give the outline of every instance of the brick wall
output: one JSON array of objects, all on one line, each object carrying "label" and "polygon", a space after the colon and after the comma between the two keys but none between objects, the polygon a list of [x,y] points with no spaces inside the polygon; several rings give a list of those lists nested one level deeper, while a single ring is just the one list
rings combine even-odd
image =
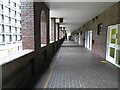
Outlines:
[{"label": "brick wall", "polygon": [[54,18],[51,18],[51,34],[50,32],[51,36],[50,41],[54,41],[54,26],[55,22]]},{"label": "brick wall", "polygon": [[[34,35],[35,41],[35,48],[36,52],[40,52],[41,48],[41,46],[42,42],[46,43],[48,46],[49,42],[49,9],[44,2],[34,2],[34,15],[35,13],[34,20],[34,26],[35,24],[34,29],[34,33],[35,37]],[[46,17],[43,17],[43,20],[42,20],[41,15],[42,13],[40,12],[44,11],[45,15],[42,15]],[[41,38],[43,33],[44,36],[45,34],[44,38]],[[41,23],[42,22],[42,25]],[[45,29],[47,30],[44,30]]]},{"label": "brick wall", "polygon": [[23,49],[34,49],[34,16],[33,7],[33,3],[31,2],[22,2],[21,5],[21,20],[22,18],[21,22],[22,30],[22,35]]},{"label": "brick wall", "polygon": [[62,37],[62,30],[61,32],[62,28],[59,28],[59,39],[63,38]]},{"label": "brick wall", "polygon": [[59,25],[60,24],[56,23],[56,41],[58,41],[58,31]]},{"label": "brick wall", "polygon": [[41,38],[40,36],[41,40],[41,44],[46,44],[47,42],[47,34],[46,36],[47,32],[45,31],[47,31],[46,18],[45,12],[43,10],[41,13]]},{"label": "brick wall", "polygon": [[[93,32],[93,37],[94,43],[92,45],[92,51],[100,56],[104,58],[106,58],[106,48],[107,32],[107,27],[110,25],[118,24],[118,12],[119,14],[118,6],[119,4],[117,3],[115,4],[105,11],[99,15],[98,16],[97,18],[95,17],[93,22],[93,19],[89,21],[89,22],[85,24],[81,27],[80,27],[78,31],[83,31],[81,32],[85,33],[85,31],[87,31],[92,30]],[[102,29],[102,33],[101,35],[97,35],[97,25],[100,24],[101,22],[103,26]],[[84,34],[79,38],[81,38],[81,45],[84,45],[84,40],[85,36]]]}]

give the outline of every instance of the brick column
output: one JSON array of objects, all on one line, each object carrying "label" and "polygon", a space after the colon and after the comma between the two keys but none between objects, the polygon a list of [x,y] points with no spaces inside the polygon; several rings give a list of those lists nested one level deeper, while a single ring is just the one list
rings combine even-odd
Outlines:
[{"label": "brick column", "polygon": [[47,43],[47,28],[46,24],[47,26],[47,21],[46,16],[44,11],[42,11],[41,14],[41,30],[40,28],[41,32],[41,38],[40,36],[41,40],[41,44],[46,45]]},{"label": "brick column", "polygon": [[21,25],[22,29],[21,27],[22,33],[22,37],[23,49],[34,49],[34,15],[33,6],[33,2],[21,2],[21,20],[22,18],[21,23]]},{"label": "brick column", "polygon": [[60,36],[59,35],[60,31],[60,27],[59,29],[60,25],[58,22],[58,41]]},{"label": "brick column", "polygon": [[56,19],[57,18],[51,18],[51,22],[52,20],[51,25],[51,30],[54,31],[54,36],[53,34],[54,38],[54,41],[56,41],[56,21],[55,23]]},{"label": "brick column", "polygon": [[60,40],[59,39],[59,23],[56,23],[56,41]]},{"label": "brick column", "polygon": [[120,0],[118,3],[118,22],[120,25],[120,17],[119,19],[120,13]]},{"label": "brick column", "polygon": [[62,28],[60,26],[59,31],[59,39],[63,38],[62,37],[62,30],[61,32]]},{"label": "brick column", "polygon": [[55,25],[54,27],[55,23],[55,18],[51,18],[51,34],[50,32],[51,36],[51,37],[50,41],[54,42],[55,40],[54,36],[55,38]]}]

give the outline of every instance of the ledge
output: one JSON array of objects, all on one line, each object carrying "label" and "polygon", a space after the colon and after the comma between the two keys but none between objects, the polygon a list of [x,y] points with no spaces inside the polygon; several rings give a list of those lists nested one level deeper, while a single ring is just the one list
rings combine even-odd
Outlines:
[{"label": "ledge", "polygon": [[14,61],[14,60],[19,58],[25,55],[34,51],[35,50],[21,50],[23,51],[19,51],[13,54],[9,55],[5,57],[0,58],[0,66],[8,63]]}]

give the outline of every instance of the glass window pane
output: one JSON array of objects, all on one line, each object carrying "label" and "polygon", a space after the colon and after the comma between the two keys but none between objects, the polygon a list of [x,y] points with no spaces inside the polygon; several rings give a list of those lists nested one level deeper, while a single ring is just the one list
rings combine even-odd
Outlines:
[{"label": "glass window pane", "polygon": [[14,41],[16,41],[16,36],[14,35],[12,39]]},{"label": "glass window pane", "polygon": [[0,31],[1,33],[4,32],[4,25],[0,25]]},{"label": "glass window pane", "polygon": [[110,56],[114,58],[115,52],[115,48],[110,48]]},{"label": "glass window pane", "polygon": [[12,27],[12,33],[16,33],[15,27]]},{"label": "glass window pane", "polygon": [[4,23],[4,15],[0,15],[0,22],[3,23]]},{"label": "glass window pane", "polygon": [[1,43],[5,41],[5,36],[1,34],[0,35],[0,41]]},{"label": "glass window pane", "polygon": [[5,32],[10,33],[10,29],[9,26],[5,26]]},{"label": "glass window pane", "polygon": [[9,22],[9,17],[5,17],[5,23],[8,24]]},{"label": "glass window pane", "polygon": [[4,10],[6,15],[10,14],[9,13],[9,8],[5,7]]}]

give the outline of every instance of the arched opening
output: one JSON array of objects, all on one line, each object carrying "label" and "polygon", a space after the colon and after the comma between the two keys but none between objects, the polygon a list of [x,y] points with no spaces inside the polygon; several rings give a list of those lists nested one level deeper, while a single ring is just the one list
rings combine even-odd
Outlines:
[{"label": "arched opening", "polygon": [[41,47],[46,46],[47,42],[47,25],[46,22],[47,24],[46,20],[46,16],[44,10],[42,10],[41,13]]}]

